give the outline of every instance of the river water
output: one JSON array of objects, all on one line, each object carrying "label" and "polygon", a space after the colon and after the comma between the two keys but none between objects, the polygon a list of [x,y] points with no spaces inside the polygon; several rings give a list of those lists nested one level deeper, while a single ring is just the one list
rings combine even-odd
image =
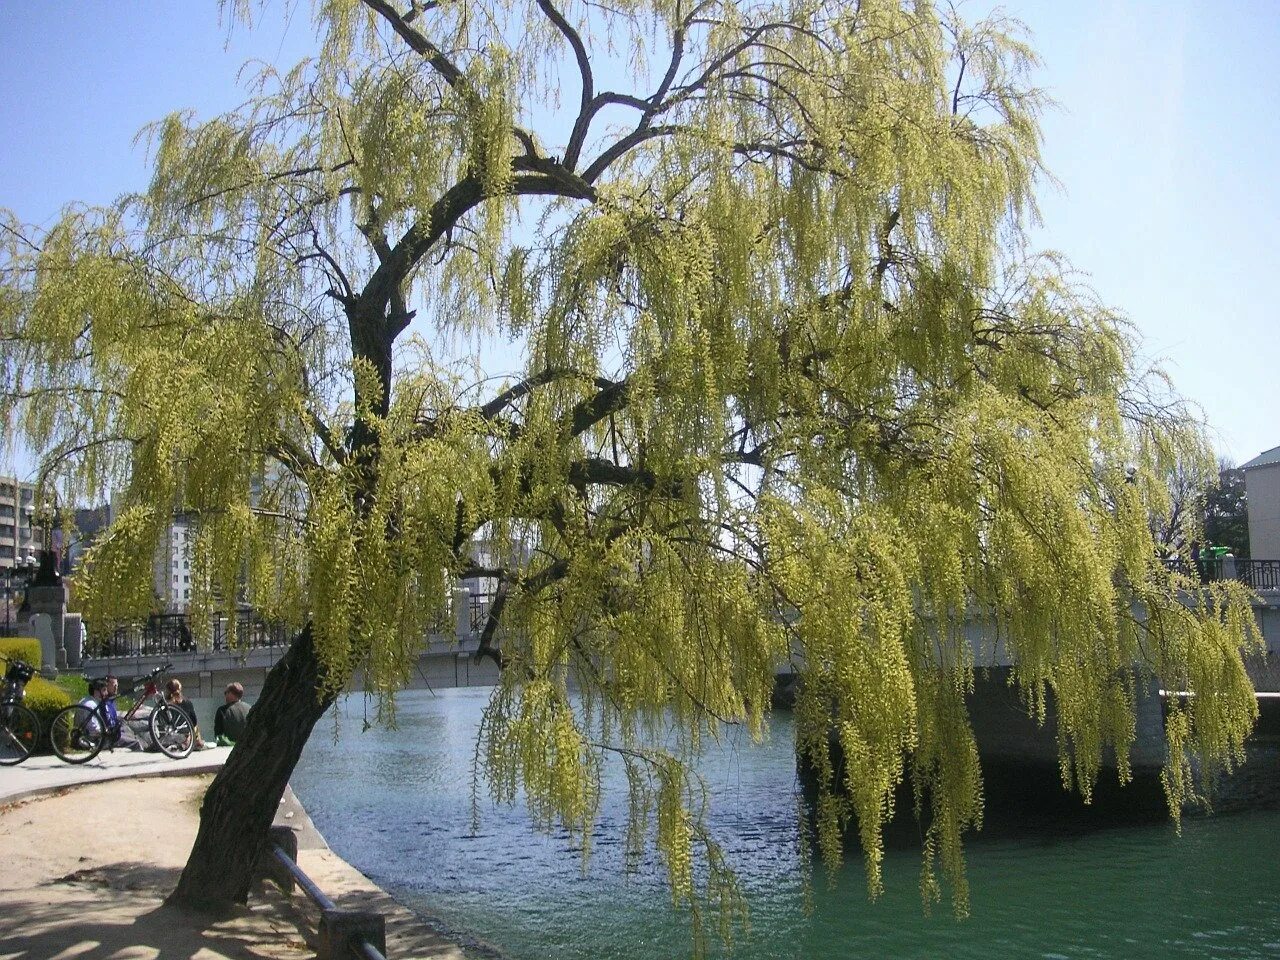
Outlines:
[{"label": "river water", "polygon": [[[806,913],[798,839],[796,781],[790,716],[778,713],[766,744],[754,747],[743,734],[710,749],[700,768],[714,795],[713,827],[739,873],[751,907],[750,930],[735,943],[733,956],[750,960],[950,958],[1080,958],[1280,958],[1280,752],[1274,744],[1256,747],[1247,770],[1251,809],[1185,819],[1181,835],[1144,800],[1103,814],[1038,816],[989,810],[988,828],[967,844],[972,915],[957,922],[945,901],[926,917],[919,898],[919,853],[905,845],[886,854],[884,896],[870,903],[857,851],[831,883],[819,868],[812,884],[812,913]],[[471,775],[476,730],[488,691],[463,689],[402,694],[397,729],[363,728],[363,701],[352,696],[317,726],[293,779],[293,787],[333,849],[401,901],[438,921],[447,932],[514,960],[666,960],[690,955],[688,919],[672,908],[653,861],[628,878],[620,868],[626,795],[615,790],[604,806],[587,870],[565,837],[535,833],[522,807],[496,807],[481,793],[479,831],[471,829]]]}]

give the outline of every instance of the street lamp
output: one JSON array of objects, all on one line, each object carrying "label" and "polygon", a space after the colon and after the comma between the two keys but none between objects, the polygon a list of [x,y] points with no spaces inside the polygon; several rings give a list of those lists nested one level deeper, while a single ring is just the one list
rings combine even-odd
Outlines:
[{"label": "street lamp", "polygon": [[38,565],[36,559],[28,553],[24,557],[16,559],[14,565],[3,570],[5,602],[5,635],[11,635],[11,620],[12,602],[16,591],[24,589],[28,586],[36,571]]}]

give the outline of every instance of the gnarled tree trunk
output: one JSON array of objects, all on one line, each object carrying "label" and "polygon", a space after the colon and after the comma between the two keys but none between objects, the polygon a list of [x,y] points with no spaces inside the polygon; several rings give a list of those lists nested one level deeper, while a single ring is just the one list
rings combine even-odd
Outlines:
[{"label": "gnarled tree trunk", "polygon": [[238,742],[204,798],[197,838],[170,903],[207,910],[247,901],[279,802],[315,723],[333,702],[333,695],[319,696],[322,669],[308,625],[269,673],[261,696],[251,710],[243,739]]}]

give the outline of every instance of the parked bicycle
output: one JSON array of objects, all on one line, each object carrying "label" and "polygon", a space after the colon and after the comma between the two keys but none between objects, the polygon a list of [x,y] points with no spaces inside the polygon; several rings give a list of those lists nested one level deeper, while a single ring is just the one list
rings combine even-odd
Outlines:
[{"label": "parked bicycle", "polygon": [[[83,702],[64,708],[55,715],[50,731],[50,740],[55,754],[66,763],[79,764],[90,761],[105,748],[113,750],[126,730],[144,744],[144,735],[169,757],[180,759],[192,753],[196,738],[194,726],[185,712],[164,702],[156,679],[173,666],[168,662],[135,681],[134,692],[140,694],[128,712],[112,724],[104,699],[92,707]],[[148,715],[138,716],[149,701],[155,701]]]},{"label": "parked bicycle", "polygon": [[3,694],[0,698],[0,765],[11,766],[21,763],[30,756],[40,739],[40,723],[35,713],[24,705],[25,686],[35,674],[35,669],[25,661],[0,657],[8,665],[5,672]]}]

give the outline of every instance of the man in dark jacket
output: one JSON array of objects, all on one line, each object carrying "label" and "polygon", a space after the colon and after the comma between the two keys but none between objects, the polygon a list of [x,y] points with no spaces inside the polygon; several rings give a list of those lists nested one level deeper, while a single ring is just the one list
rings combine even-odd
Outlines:
[{"label": "man in dark jacket", "polygon": [[224,693],[225,703],[215,712],[214,731],[218,744],[228,743],[233,744],[242,737],[246,725],[249,708],[242,702],[243,694],[243,686],[236,681],[226,686]]}]

